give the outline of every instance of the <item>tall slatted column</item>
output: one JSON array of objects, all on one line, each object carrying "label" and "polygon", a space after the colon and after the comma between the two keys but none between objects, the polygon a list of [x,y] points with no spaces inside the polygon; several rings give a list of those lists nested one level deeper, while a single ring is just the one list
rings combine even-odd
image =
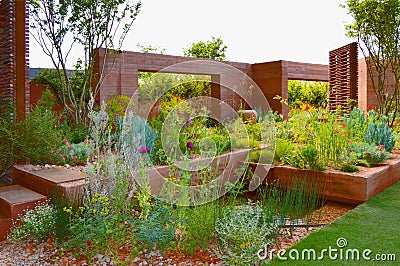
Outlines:
[{"label": "tall slatted column", "polygon": [[17,109],[18,119],[24,119],[25,115],[29,107],[29,89],[28,85],[29,73],[29,50],[28,46],[29,42],[29,21],[26,0],[0,0],[0,112],[6,112],[13,116],[15,115],[8,107],[13,104]]},{"label": "tall slatted column", "polygon": [[349,100],[352,99],[357,100],[358,96],[358,54],[357,43],[352,43],[334,50],[329,53],[329,80],[330,84],[329,95],[329,105],[331,110],[336,110],[340,105],[343,111],[349,112],[350,110]]}]

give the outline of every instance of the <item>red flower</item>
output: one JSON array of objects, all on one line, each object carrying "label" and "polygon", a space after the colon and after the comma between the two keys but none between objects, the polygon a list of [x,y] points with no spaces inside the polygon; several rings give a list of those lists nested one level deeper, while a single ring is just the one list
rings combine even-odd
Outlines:
[{"label": "red flower", "polygon": [[373,106],[371,105],[368,106],[368,111],[372,110],[373,108]]},{"label": "red flower", "polygon": [[310,108],[311,107],[307,106],[303,109],[306,111],[310,110]]},{"label": "red flower", "polygon": [[77,160],[77,156],[74,156],[73,159],[73,160],[76,164]]},{"label": "red flower", "polygon": [[68,150],[72,150],[73,148],[74,147],[70,146],[69,145]]}]

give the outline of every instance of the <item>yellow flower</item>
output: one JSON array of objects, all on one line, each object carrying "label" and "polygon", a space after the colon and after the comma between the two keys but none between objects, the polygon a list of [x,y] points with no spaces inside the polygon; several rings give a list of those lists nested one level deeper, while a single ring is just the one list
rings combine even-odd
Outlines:
[{"label": "yellow flower", "polygon": [[68,207],[64,207],[63,210],[64,211],[67,213],[71,213],[72,211],[72,207],[66,208]]}]

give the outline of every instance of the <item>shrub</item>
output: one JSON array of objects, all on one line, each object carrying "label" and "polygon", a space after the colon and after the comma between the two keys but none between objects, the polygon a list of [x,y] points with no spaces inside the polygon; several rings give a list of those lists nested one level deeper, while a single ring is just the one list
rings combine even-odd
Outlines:
[{"label": "shrub", "polygon": [[[21,241],[29,238],[33,240],[39,240],[45,238],[54,233],[55,225],[55,218],[56,216],[54,207],[47,202],[46,203],[37,205],[34,209],[26,211],[25,215],[19,217],[17,223],[14,223],[14,227],[12,228],[11,232],[8,236],[8,240],[13,241]],[[20,225],[17,225],[19,221]]]},{"label": "shrub", "polygon": [[54,159],[54,163],[61,165],[64,164],[69,164],[76,165],[86,163],[88,158],[94,151],[93,146],[90,142],[87,135],[86,141],[76,144],[72,143],[72,144],[68,143],[68,139],[64,138],[64,145],[52,152]]},{"label": "shrub", "polygon": [[278,226],[271,218],[266,216],[261,207],[250,204],[227,208],[221,218],[217,220],[215,229],[218,235],[219,241],[217,252],[217,256],[222,259],[225,265],[253,265],[258,261],[257,252],[266,245],[274,243],[274,241],[278,231]]},{"label": "shrub", "polygon": [[318,152],[316,148],[314,146],[310,145],[305,148],[301,150],[300,157],[303,162],[304,162],[304,166],[308,166],[310,169],[317,170],[324,170],[325,168],[320,162]]},{"label": "shrub", "polygon": [[383,145],[379,146],[375,146],[367,143],[354,143],[346,150],[346,154],[343,156],[342,160],[348,164],[363,165],[368,167],[376,165],[381,163],[386,160],[390,158],[390,154],[386,151]]},{"label": "shrub", "polygon": [[343,125],[344,123],[346,129],[350,134],[350,138],[354,141],[362,141],[364,136],[365,128],[367,125],[367,120],[365,117],[365,113],[358,108],[353,108],[353,109],[350,113],[350,115],[345,114],[343,120]]},{"label": "shrub", "polygon": [[158,201],[153,205],[151,210],[147,219],[137,221],[137,235],[138,241],[144,244],[150,250],[156,245],[158,249],[164,250],[168,243],[175,240],[175,232],[176,230],[173,224],[173,217],[170,212],[173,207],[169,205],[166,205]]},{"label": "shrub", "polygon": [[290,107],[295,108],[300,106],[304,102],[315,106],[320,107],[326,104],[328,99],[328,83],[320,82],[300,81],[290,80],[288,84],[288,102]]},{"label": "shrub", "polygon": [[49,109],[47,109],[40,104],[38,104],[31,113],[29,113],[26,119],[18,125],[19,133],[18,145],[20,145],[20,159],[29,158],[30,162],[34,164],[51,163],[48,151],[53,151],[62,144],[62,139],[63,131],[54,112]]},{"label": "shrub", "polygon": [[107,101],[106,106],[106,111],[108,115],[110,120],[109,122],[112,127],[113,130],[116,130],[118,128],[117,125],[117,121],[119,117],[124,117],[127,108],[131,102],[131,99],[127,96],[123,95],[119,95],[114,97],[113,97]]},{"label": "shrub", "polygon": [[360,171],[358,170],[360,169],[356,166],[351,164],[347,164],[347,163],[343,165],[342,165],[340,169],[341,171],[346,172],[352,173]]},{"label": "shrub", "polygon": [[286,139],[278,138],[276,139],[275,158],[274,156],[275,161],[279,161],[284,163],[288,163],[293,155],[293,151],[294,153],[296,151],[296,147],[294,143],[291,141]]},{"label": "shrub", "polygon": [[183,245],[183,250],[193,255],[198,247],[204,250],[212,243],[215,238],[214,231],[215,233],[215,225],[216,221],[220,216],[221,211],[220,210],[221,207],[218,203],[218,201],[213,201],[206,204],[196,206],[192,207],[188,207],[184,208],[184,218],[183,224],[184,230],[188,234],[181,234],[180,241]]},{"label": "shrub", "polygon": [[0,111],[0,178],[14,162],[18,157],[17,151],[15,146],[18,142],[18,132],[16,123],[14,122],[11,114],[16,114],[10,103],[10,107],[5,110]]},{"label": "shrub", "polygon": [[388,126],[386,117],[382,117],[382,121],[373,121],[373,122],[369,124],[364,137],[364,141],[367,143],[378,146],[379,145],[383,145],[386,150],[386,151],[390,152],[393,148],[395,144],[395,141],[393,135],[393,130]]}]

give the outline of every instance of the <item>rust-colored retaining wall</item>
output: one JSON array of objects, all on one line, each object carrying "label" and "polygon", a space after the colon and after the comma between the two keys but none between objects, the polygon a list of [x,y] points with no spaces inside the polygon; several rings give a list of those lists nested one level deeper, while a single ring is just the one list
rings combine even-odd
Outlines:
[{"label": "rust-colored retaining wall", "polygon": [[296,168],[289,166],[273,166],[267,176],[267,182],[272,182],[279,179],[281,185],[285,187],[291,184],[294,179],[302,181],[304,179],[319,187],[320,191],[323,191],[325,199],[351,204],[359,204],[364,202],[376,195],[400,180],[400,153],[393,153],[391,158],[379,166],[370,168],[363,168],[359,173],[347,173],[335,170],[317,171]]}]

